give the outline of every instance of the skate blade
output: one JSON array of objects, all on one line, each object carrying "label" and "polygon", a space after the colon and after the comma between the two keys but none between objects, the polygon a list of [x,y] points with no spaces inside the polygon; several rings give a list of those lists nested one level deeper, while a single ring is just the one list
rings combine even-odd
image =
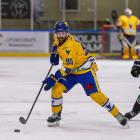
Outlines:
[{"label": "skate blade", "polygon": [[60,125],[59,121],[52,123],[48,122],[48,127],[58,127]]},{"label": "skate blade", "polygon": [[126,125],[123,126],[123,128],[128,129],[129,128],[129,124],[127,122]]}]

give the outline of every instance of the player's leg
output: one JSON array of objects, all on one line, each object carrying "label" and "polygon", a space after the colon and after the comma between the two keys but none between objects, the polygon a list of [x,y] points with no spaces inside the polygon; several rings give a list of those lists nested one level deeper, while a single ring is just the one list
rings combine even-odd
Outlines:
[{"label": "player's leg", "polygon": [[123,40],[121,41],[122,47],[122,58],[125,59],[129,59],[130,56],[129,51],[129,47],[127,43]]},{"label": "player's leg", "polygon": [[133,35],[128,35],[125,37],[127,41],[130,48],[130,54],[133,60],[137,60],[138,58],[138,53],[135,47],[136,45],[136,37]]},{"label": "player's leg", "polygon": [[52,99],[51,105],[52,107],[52,116],[51,116],[47,119],[48,123],[48,126],[55,126],[59,124],[58,122],[61,120],[61,115],[63,100],[63,96],[62,94],[65,89],[65,86],[60,83],[57,82],[53,88],[52,89],[51,97]]},{"label": "player's leg", "polygon": [[91,99],[97,103],[101,106],[105,108],[110,114],[111,112],[111,115],[117,119],[121,125],[125,126],[127,124],[127,120],[120,112],[116,105],[111,102],[110,99],[101,92],[98,92],[90,94]]},{"label": "player's leg", "polygon": [[138,52],[136,48],[135,49],[136,43],[135,37],[133,42],[132,40],[132,46],[130,52],[131,50],[131,56],[133,60],[137,60],[138,58]]},{"label": "player's leg", "polygon": [[60,79],[59,80],[52,89],[51,95],[52,101],[51,105],[52,109],[52,116],[51,116],[47,119],[48,123],[48,126],[52,127],[54,126],[58,126],[59,124],[60,119],[61,121],[61,115],[63,104],[63,92],[69,91],[76,83],[74,79],[71,75],[69,75]]},{"label": "player's leg", "polygon": [[133,60],[137,60],[138,58],[138,54],[136,49],[134,48],[136,47],[132,47],[131,50],[131,56]]},{"label": "player's leg", "polygon": [[[103,94],[100,89],[96,76],[94,72],[95,71],[92,71],[88,73],[84,76],[83,74],[83,79],[81,80],[85,82],[83,83],[81,82],[83,87],[84,87],[86,94],[91,97],[91,99],[97,103],[101,106],[105,108],[108,111],[118,120],[120,124],[124,126],[125,125],[127,124],[127,119],[121,114],[119,110],[116,106],[116,105],[111,102],[108,97]],[[85,78],[88,77],[87,79]]]},{"label": "player's leg", "polygon": [[122,58],[125,59],[129,59],[130,55],[128,43],[125,41],[125,35],[122,33],[120,33],[118,37],[119,40],[122,46]]},{"label": "player's leg", "polygon": [[125,114],[125,117],[130,120],[132,118],[139,114],[140,110],[140,94],[137,98],[137,99],[131,111]]}]

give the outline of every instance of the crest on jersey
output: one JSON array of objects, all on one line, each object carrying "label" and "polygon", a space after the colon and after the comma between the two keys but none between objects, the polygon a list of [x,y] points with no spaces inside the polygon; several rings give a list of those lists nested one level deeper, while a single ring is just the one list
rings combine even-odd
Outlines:
[{"label": "crest on jersey", "polygon": [[66,54],[70,55],[68,54],[70,54],[70,50],[67,50],[66,48]]}]

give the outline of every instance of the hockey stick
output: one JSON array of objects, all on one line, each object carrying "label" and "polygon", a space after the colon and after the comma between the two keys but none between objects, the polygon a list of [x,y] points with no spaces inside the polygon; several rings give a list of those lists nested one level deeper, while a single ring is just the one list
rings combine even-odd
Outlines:
[{"label": "hockey stick", "polygon": [[134,44],[130,43],[130,41],[125,37],[123,37],[122,40],[123,41],[129,45],[130,47],[134,47]]},{"label": "hockey stick", "polygon": [[127,38],[124,37],[122,40],[126,42],[130,47],[133,47],[138,50],[140,49],[140,44],[135,45],[135,46],[131,43],[129,42]]},{"label": "hockey stick", "polygon": [[[28,114],[27,118],[26,119],[22,117],[19,118],[19,120],[22,124],[26,124],[30,116],[32,111],[39,96],[44,86],[44,85],[43,83],[38,93],[36,99],[35,97],[35,101],[34,101],[29,113]],[[53,67],[53,66],[52,64],[46,76],[46,80],[47,79]]]}]

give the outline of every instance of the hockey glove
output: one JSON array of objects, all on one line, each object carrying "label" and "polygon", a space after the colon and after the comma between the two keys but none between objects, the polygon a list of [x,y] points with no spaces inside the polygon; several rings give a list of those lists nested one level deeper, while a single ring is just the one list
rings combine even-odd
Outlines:
[{"label": "hockey glove", "polygon": [[56,65],[60,64],[59,63],[59,56],[57,52],[57,47],[55,45],[53,48],[53,52],[51,53],[50,60],[51,64]]},{"label": "hockey glove", "polygon": [[48,77],[48,78],[41,82],[44,84],[45,84],[44,90],[47,91],[51,89],[55,84],[57,81],[56,77],[52,74]]},{"label": "hockey glove", "polygon": [[132,65],[131,74],[133,77],[139,77],[140,73],[140,61],[135,61],[133,67]]}]

